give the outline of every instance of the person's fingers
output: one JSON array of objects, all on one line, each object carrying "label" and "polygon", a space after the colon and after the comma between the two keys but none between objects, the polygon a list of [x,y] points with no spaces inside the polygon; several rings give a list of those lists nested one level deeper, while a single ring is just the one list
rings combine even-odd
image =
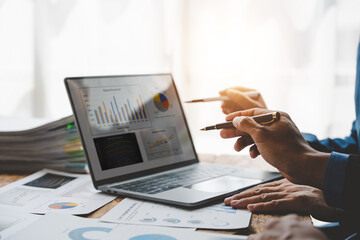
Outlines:
[{"label": "person's fingers", "polygon": [[241,111],[233,112],[226,116],[226,121],[230,121],[234,119],[235,117],[242,116],[253,116],[268,113],[272,112],[274,111],[270,110],[259,108],[254,108],[250,109]]},{"label": "person's fingers", "polygon": [[233,124],[236,128],[238,130],[242,132],[244,132],[252,136],[253,138],[252,134],[256,131],[263,128],[263,126],[255,122],[255,120],[249,117],[245,117],[239,116],[241,117],[235,117],[233,120]]},{"label": "person's fingers", "polygon": [[245,87],[239,86],[234,86],[236,87],[232,87],[224,89],[220,91],[219,92],[220,95],[226,95],[227,90],[232,89],[244,92],[252,91],[256,91],[257,90]]},{"label": "person's fingers", "polygon": [[257,187],[261,188],[262,187],[270,187],[279,186],[283,184],[284,182],[288,182],[288,180],[286,179],[280,179],[282,180],[278,180],[267,183],[262,184],[257,186]]},{"label": "person's fingers", "polygon": [[226,121],[232,121],[235,117],[244,116],[254,116],[255,112],[254,109],[250,109],[248,110],[238,111],[228,114],[225,118]]},{"label": "person's fingers", "polygon": [[254,89],[241,86],[236,86],[228,89],[234,89],[240,91],[246,92],[251,91],[257,91]]},{"label": "person's fingers", "polygon": [[229,88],[225,89],[224,89],[220,91],[219,90],[219,94],[222,96],[226,95],[226,93],[228,89]]},{"label": "person's fingers", "polygon": [[[261,202],[247,205],[247,209],[252,212],[264,213],[277,212],[282,212],[286,211],[290,209],[293,211],[296,210],[294,206],[293,206],[295,203],[289,199],[285,198],[284,199],[270,200],[272,201],[265,202]],[[302,208],[302,206],[297,206],[297,208]]]},{"label": "person's fingers", "polygon": [[233,108],[234,104],[235,103],[231,103],[230,101],[223,101],[221,105],[222,108],[229,109]]},{"label": "person's fingers", "polygon": [[222,108],[222,112],[225,114],[228,114],[232,112],[230,110],[226,108]]},{"label": "person's fingers", "polygon": [[241,143],[241,140],[239,145],[238,140],[241,138],[238,139],[237,140],[234,145],[234,150],[238,152],[239,152],[247,146],[243,146]]},{"label": "person's fingers", "polygon": [[226,100],[222,102],[221,107],[223,111],[225,114],[229,114],[234,112],[244,110],[243,108],[236,103],[230,100],[230,101],[229,101]]},{"label": "person's fingers", "polygon": [[236,129],[222,129],[220,132],[220,136],[223,138],[230,138],[237,137],[236,133],[237,133]]},{"label": "person's fingers", "polygon": [[253,158],[255,158],[260,155],[260,153],[258,149],[256,144],[255,144],[251,146],[249,150],[250,156]]},{"label": "person's fingers", "polygon": [[257,107],[258,105],[257,101],[254,100],[250,97],[244,92],[233,89],[228,89],[226,93],[226,96],[228,96],[230,100],[234,102],[241,107],[245,109],[254,108],[252,107]]},{"label": "person's fingers", "polygon": [[235,143],[234,148],[236,151],[240,151],[246,147],[254,143],[253,139],[248,135],[244,136],[239,137]]},{"label": "person's fingers", "polygon": [[240,199],[258,195],[265,193],[277,192],[281,192],[281,185],[283,182],[283,180],[278,180],[280,181],[275,181],[270,183],[262,184],[246,190],[227,198],[223,201],[227,204],[231,204],[229,203],[233,200],[238,200]]},{"label": "person's fingers", "polygon": [[[226,90],[228,91],[223,95],[227,95],[229,98],[231,102],[235,102],[236,100],[239,101],[235,103],[240,106],[244,106],[248,107],[245,109],[247,109],[260,106],[258,101],[261,96],[261,94],[257,91],[253,89],[251,89],[239,87],[238,89],[234,88]],[[244,95],[245,97],[249,102],[252,106],[243,105],[244,102],[241,101],[241,99],[239,99],[240,95]],[[231,94],[234,94],[234,97],[237,97],[237,100],[236,98],[232,98]]]},{"label": "person's fingers", "polygon": [[283,199],[286,195],[285,193],[277,192],[273,193],[263,193],[259,195],[240,199],[231,201],[230,205],[234,208],[245,208],[250,204],[255,204],[260,203],[269,202],[273,200]]},{"label": "person's fingers", "polygon": [[222,129],[220,132],[220,136],[223,138],[232,138],[242,136],[248,135],[247,133],[243,132],[240,131],[235,128],[230,128],[232,129]]},{"label": "person's fingers", "polygon": [[273,186],[269,185],[271,186],[259,187],[254,187],[246,190],[240,193],[234,195],[228,200],[238,200],[244,198],[260,195],[266,193],[282,192],[281,191],[278,184],[277,186],[275,185]]},{"label": "person's fingers", "polygon": [[227,102],[229,101],[224,101],[221,106],[223,113],[228,114],[229,114],[236,111],[241,110],[238,106],[232,103]]}]

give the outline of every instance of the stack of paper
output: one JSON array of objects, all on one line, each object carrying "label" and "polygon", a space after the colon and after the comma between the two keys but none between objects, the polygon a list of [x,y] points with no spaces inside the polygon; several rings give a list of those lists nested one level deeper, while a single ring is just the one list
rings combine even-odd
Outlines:
[{"label": "stack of paper", "polygon": [[[77,129],[75,125],[73,116],[69,116],[34,128],[18,131],[4,131],[0,132],[0,158],[1,172],[31,172],[46,168],[75,172],[86,172],[86,161],[82,147]],[[7,129],[14,129],[14,122],[7,119],[5,125]],[[2,126],[5,124],[3,119]]]}]

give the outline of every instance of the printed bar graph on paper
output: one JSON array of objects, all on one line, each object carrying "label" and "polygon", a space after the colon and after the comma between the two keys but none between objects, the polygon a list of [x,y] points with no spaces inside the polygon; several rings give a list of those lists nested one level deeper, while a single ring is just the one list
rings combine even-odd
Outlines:
[{"label": "printed bar graph on paper", "polygon": [[139,85],[126,85],[128,86],[110,87],[95,87],[84,90],[82,96],[87,109],[89,122],[91,123],[92,128],[95,132],[101,129],[120,129],[125,127],[133,129],[148,127],[151,127],[151,123],[149,117],[146,106],[144,103],[141,88]]}]

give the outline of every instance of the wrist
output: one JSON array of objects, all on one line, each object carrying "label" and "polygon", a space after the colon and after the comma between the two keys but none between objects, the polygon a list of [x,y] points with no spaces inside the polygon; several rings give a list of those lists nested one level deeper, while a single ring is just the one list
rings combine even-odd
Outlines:
[{"label": "wrist", "polygon": [[329,160],[331,154],[317,151],[315,151],[305,154],[304,155],[304,165],[308,167],[307,168],[303,177],[303,180],[305,184],[312,186],[316,188],[321,189],[323,188],[323,183],[325,175],[326,169],[327,164]]}]

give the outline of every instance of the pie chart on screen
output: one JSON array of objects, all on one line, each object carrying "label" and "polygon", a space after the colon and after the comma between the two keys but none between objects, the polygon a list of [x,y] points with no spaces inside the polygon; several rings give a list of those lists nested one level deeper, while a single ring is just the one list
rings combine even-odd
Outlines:
[{"label": "pie chart on screen", "polygon": [[169,107],[169,102],[167,98],[164,94],[160,93],[156,93],[158,94],[155,94],[153,100],[154,98],[154,103],[156,108],[160,111],[163,112],[167,111]]}]

